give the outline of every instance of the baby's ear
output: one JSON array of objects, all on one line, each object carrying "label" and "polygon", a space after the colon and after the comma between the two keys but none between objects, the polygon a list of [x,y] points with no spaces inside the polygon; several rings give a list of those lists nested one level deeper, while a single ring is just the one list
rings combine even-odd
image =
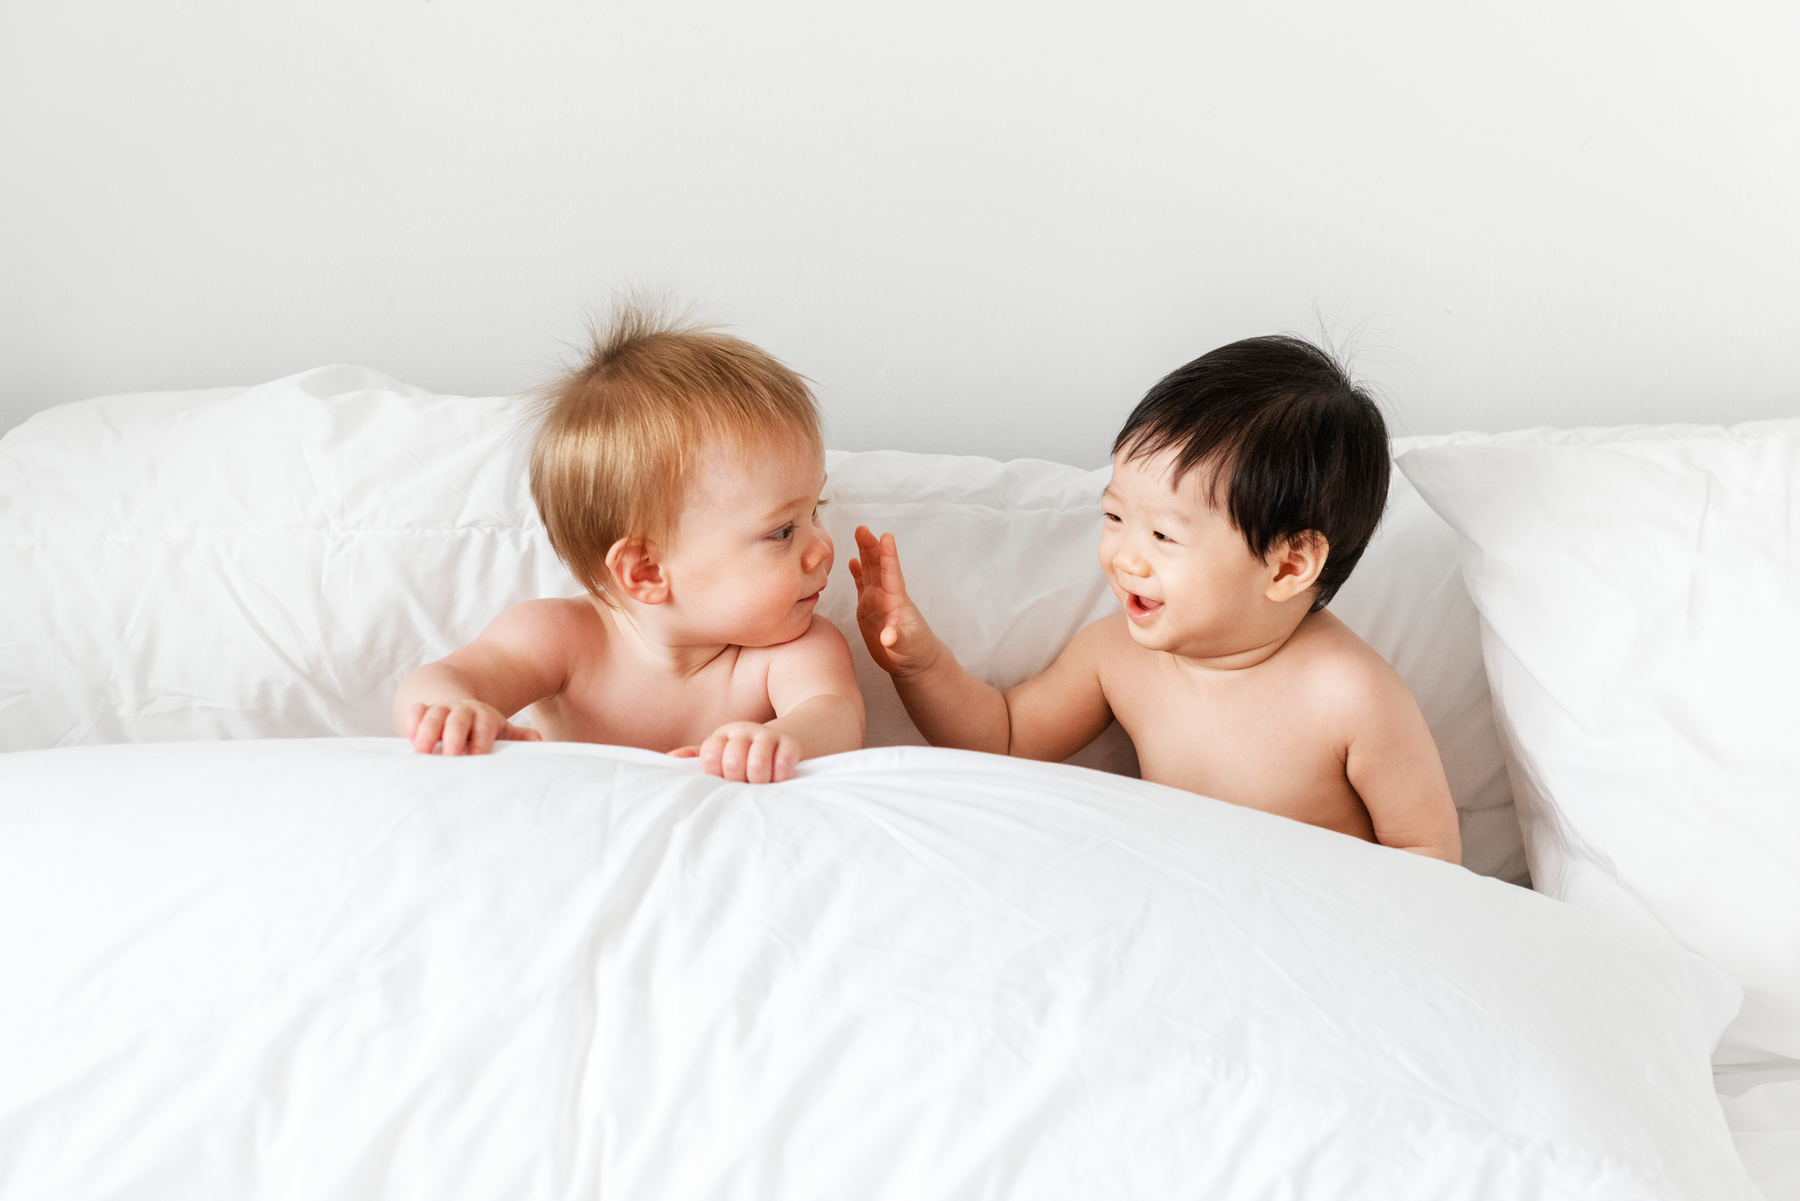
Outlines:
[{"label": "baby's ear", "polygon": [[658,560],[658,549],[655,543],[640,537],[628,537],[617,540],[606,554],[605,566],[620,594],[647,606],[667,602],[670,586]]},{"label": "baby's ear", "polygon": [[1264,595],[1272,602],[1281,603],[1311,589],[1316,583],[1329,557],[1329,544],[1324,535],[1317,530],[1307,530],[1283,539],[1272,548],[1266,562],[1271,570],[1270,583]]}]

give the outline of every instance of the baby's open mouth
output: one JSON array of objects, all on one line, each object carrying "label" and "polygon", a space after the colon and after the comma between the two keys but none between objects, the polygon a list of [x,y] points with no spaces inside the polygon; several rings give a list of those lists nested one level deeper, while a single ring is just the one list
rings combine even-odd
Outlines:
[{"label": "baby's open mouth", "polygon": [[1128,593],[1127,608],[1132,617],[1146,617],[1158,611],[1164,606],[1164,602],[1143,597],[1133,593]]}]

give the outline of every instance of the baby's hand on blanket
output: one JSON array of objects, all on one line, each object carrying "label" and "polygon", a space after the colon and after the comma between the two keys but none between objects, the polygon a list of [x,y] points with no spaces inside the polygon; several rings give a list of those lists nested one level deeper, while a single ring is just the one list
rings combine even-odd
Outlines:
[{"label": "baby's hand on blanket", "polygon": [[439,705],[413,704],[408,711],[408,737],[415,752],[430,753],[441,739],[444,755],[488,754],[496,740],[540,741],[541,734],[531,728],[513,725],[493,706],[470,698]]},{"label": "baby's hand on blanket", "polygon": [[671,752],[671,757],[700,757],[704,772],[734,782],[777,783],[792,779],[798,762],[804,757],[800,744],[791,734],[757,722],[733,722],[720,727],[699,746],[684,747]]},{"label": "baby's hand on blanket", "polygon": [[862,636],[876,664],[892,675],[909,676],[931,667],[941,645],[907,594],[892,534],[883,534],[878,541],[866,525],[857,527],[855,535],[861,558],[851,559],[848,565],[858,590],[857,619]]}]

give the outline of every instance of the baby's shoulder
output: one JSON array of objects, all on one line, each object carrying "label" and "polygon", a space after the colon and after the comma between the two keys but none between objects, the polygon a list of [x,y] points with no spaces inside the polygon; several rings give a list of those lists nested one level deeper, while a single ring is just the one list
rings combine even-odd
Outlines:
[{"label": "baby's shoulder", "polygon": [[521,662],[545,663],[549,659],[563,664],[595,654],[606,644],[611,626],[595,602],[585,597],[530,600],[511,606],[495,618],[483,632],[479,641]]},{"label": "baby's shoulder", "polygon": [[766,646],[737,648],[740,663],[754,662],[792,666],[808,663],[821,658],[835,661],[841,658],[847,661],[849,656],[848,642],[833,623],[822,616],[815,614],[806,630],[797,637],[785,642]]},{"label": "baby's shoulder", "polygon": [[1351,719],[1374,708],[1413,702],[1403,681],[1382,656],[1326,609],[1308,616],[1282,653],[1293,655],[1291,662],[1299,683],[1319,702]]},{"label": "baby's shoulder", "polygon": [[562,635],[577,631],[587,632],[592,636],[604,636],[609,624],[599,610],[598,604],[589,598],[583,596],[568,598],[547,598],[525,601],[514,605],[503,611],[493,622],[494,629],[504,628],[522,633],[539,632]]},{"label": "baby's shoulder", "polygon": [[1155,673],[1170,657],[1166,652],[1148,649],[1140,645],[1133,636],[1127,616],[1121,611],[1097,619],[1084,626],[1066,646],[1055,662],[1058,670],[1093,674],[1101,683],[1102,689],[1137,687],[1146,675]]},{"label": "baby's shoulder", "polygon": [[[1069,644],[1069,648],[1105,659],[1111,659],[1121,654],[1144,651],[1132,637],[1127,618],[1123,612],[1115,612],[1094,620],[1080,630]],[[1155,652],[1143,652],[1148,655]]]},{"label": "baby's shoulder", "polygon": [[764,680],[773,700],[795,689],[810,693],[821,689],[856,692],[854,665],[847,641],[835,625],[824,617],[814,614],[807,630],[793,640],[764,647],[739,647],[733,675],[738,676],[757,676]]}]

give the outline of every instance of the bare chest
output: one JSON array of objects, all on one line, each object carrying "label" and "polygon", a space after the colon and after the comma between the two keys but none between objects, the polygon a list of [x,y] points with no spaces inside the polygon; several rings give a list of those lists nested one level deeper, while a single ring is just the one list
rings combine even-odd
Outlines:
[{"label": "bare chest", "polygon": [[574,672],[562,692],[532,706],[536,726],[547,739],[625,745],[661,752],[697,745],[720,726],[733,721],[769,721],[776,716],[767,693],[767,654],[733,648],[694,675],[679,679],[639,670],[615,657],[583,665]]},{"label": "bare chest", "polygon": [[1374,836],[1369,814],[1345,774],[1345,749],[1333,740],[1331,719],[1294,679],[1275,672],[1261,678],[1232,678],[1206,685],[1148,652],[1108,666],[1103,680],[1108,702],[1137,749],[1142,778],[1368,839]]}]

